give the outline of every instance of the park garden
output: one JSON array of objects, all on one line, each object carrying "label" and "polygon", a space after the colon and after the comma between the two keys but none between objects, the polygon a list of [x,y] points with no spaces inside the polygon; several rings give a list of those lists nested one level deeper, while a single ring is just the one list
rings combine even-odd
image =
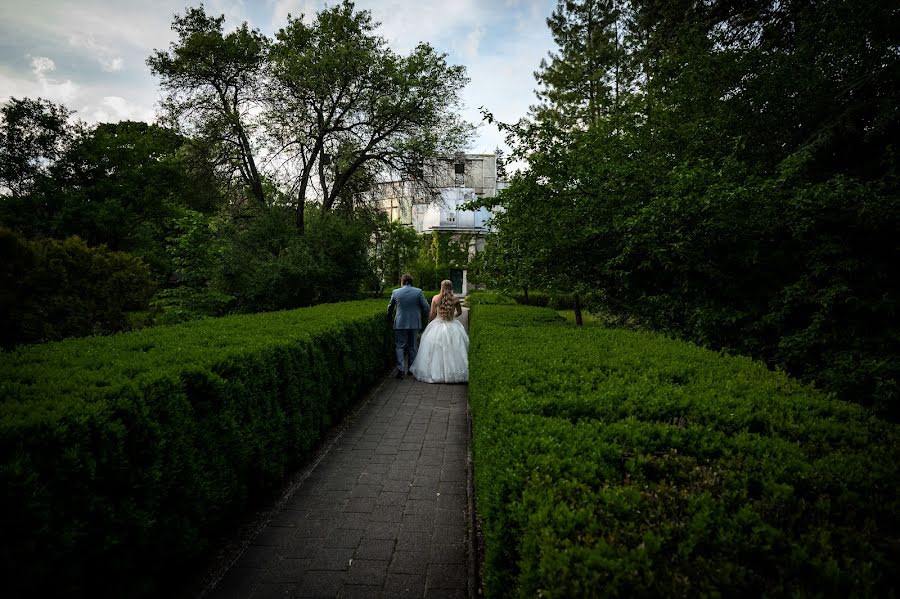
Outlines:
[{"label": "park garden", "polygon": [[216,548],[210,543],[259,497],[271,493],[387,371],[393,357],[385,294],[404,271],[432,290],[452,267],[468,267],[470,281],[488,289],[469,296],[471,449],[482,590],[487,597],[672,596],[894,596],[898,591],[896,564],[900,558],[900,386],[898,123],[898,11],[890,2],[652,2],[561,0],[547,22],[558,48],[537,68],[538,101],[519,122],[499,122],[487,107],[483,117],[506,132],[515,170],[501,194],[472,203],[497,210],[486,249],[470,257],[467,242],[437,233],[422,237],[383,216],[374,193],[387,177],[409,180],[428,190],[423,164],[465,149],[473,130],[457,112],[466,72],[424,42],[403,56],[392,51],[369,14],[344,1],[307,20],[291,17],[272,39],[246,25],[226,31],[223,19],[191,7],[172,21],[177,41],[146,59],[164,95],[159,122],[82,123],[66,107],[40,99],[12,98],[0,108],[0,248],[4,281],[0,295],[0,476],[4,490],[0,557],[13,595],[44,591],[72,596],[154,596],[175,591]]}]

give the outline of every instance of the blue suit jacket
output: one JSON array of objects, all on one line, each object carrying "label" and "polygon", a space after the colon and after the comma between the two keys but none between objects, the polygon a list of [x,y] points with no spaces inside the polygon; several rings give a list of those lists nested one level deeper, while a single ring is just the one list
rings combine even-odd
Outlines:
[{"label": "blue suit jacket", "polygon": [[387,309],[388,317],[393,316],[393,329],[413,329],[418,330],[422,329],[422,311],[428,312],[430,307],[424,296],[422,290],[411,285],[406,285],[393,291]]}]

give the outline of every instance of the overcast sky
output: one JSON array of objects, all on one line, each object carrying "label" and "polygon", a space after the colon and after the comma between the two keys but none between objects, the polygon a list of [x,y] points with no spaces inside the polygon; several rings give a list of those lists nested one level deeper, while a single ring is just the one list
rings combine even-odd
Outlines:
[{"label": "overcast sky", "polygon": [[[0,0],[0,104],[10,97],[42,97],[67,106],[88,122],[108,122],[128,119],[152,121],[160,98],[156,79],[149,72],[145,61],[153,49],[167,48],[175,36],[170,28],[172,16],[200,3],[187,0]],[[466,119],[480,123],[479,106],[483,106],[504,121],[513,121],[524,115],[534,100],[534,71],[553,45],[545,20],[555,7],[555,0],[358,0],[356,7],[369,10],[382,25],[378,30],[394,50],[405,55],[420,41],[428,42],[439,51],[447,53],[449,63],[466,65],[471,81],[463,93]],[[284,25],[287,13],[312,15],[326,3],[318,0],[206,0],[207,14],[225,14],[227,30],[245,21],[269,36]],[[471,152],[491,152],[503,143],[502,135],[492,125],[482,124]]]}]

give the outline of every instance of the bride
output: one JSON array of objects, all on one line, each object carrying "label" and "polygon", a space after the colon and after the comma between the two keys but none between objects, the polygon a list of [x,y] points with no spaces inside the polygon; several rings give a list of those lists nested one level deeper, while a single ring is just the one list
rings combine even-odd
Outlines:
[{"label": "bride", "polygon": [[444,280],[441,284],[441,292],[432,299],[428,324],[421,337],[417,357],[409,370],[417,380],[429,383],[459,383],[468,381],[468,336],[461,322],[455,318],[463,313],[460,301],[453,293],[451,280]]}]

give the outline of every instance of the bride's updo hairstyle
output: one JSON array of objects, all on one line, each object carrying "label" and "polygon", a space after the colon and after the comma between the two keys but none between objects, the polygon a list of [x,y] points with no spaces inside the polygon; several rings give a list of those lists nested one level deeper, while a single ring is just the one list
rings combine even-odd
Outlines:
[{"label": "bride's updo hairstyle", "polygon": [[454,305],[454,296],[452,282],[449,280],[444,280],[441,282],[440,297],[438,304],[438,312],[442,319],[448,320],[452,317]]}]

